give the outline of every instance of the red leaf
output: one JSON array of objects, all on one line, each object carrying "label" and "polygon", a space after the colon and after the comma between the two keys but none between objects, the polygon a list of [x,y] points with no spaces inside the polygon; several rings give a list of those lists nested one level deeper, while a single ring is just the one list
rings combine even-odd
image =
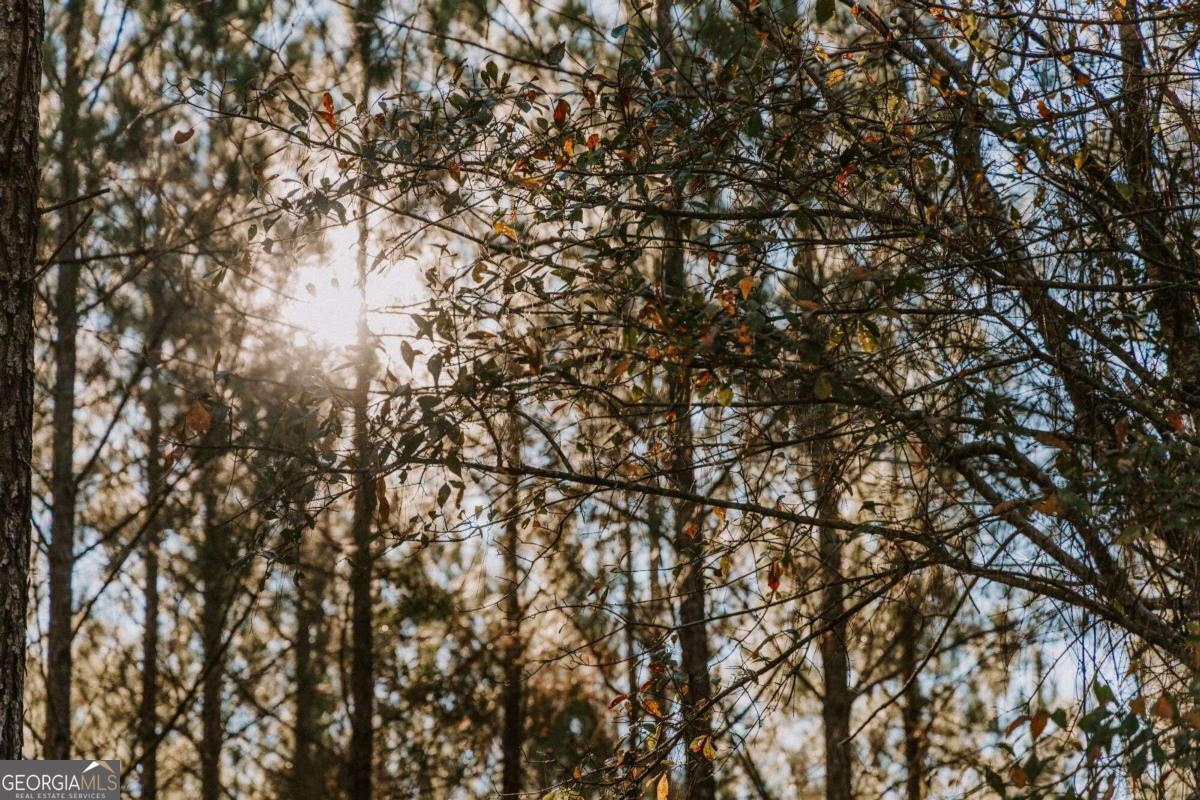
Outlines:
[{"label": "red leaf", "polygon": [[770,565],[768,571],[768,586],[773,593],[779,590],[782,568],[778,561],[773,561]]},{"label": "red leaf", "polygon": [[186,130],[176,131],[174,134],[174,142],[177,144],[183,144],[190,140],[194,134],[194,129],[190,128]]},{"label": "red leaf", "polygon": [[335,131],[337,127],[337,122],[334,113],[333,99],[329,92],[324,92],[322,99],[322,108],[320,115],[325,122]]},{"label": "red leaf", "polygon": [[628,699],[628,694],[619,694],[610,702],[608,707],[612,709],[616,707]]},{"label": "red leaf", "polygon": [[561,125],[565,123],[569,110],[569,106],[565,100],[559,100],[556,105],[554,111],[554,122],[559,125]]}]

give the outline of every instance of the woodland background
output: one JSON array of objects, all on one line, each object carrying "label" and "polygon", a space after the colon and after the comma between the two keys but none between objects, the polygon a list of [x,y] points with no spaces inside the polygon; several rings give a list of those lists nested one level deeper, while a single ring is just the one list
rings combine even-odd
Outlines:
[{"label": "woodland background", "polygon": [[182,0],[0,0],[0,571],[0,756],[121,759],[131,798],[657,798],[1186,798],[1200,793],[1200,503],[1200,369],[1197,67],[1200,9],[1193,0],[655,0]]}]

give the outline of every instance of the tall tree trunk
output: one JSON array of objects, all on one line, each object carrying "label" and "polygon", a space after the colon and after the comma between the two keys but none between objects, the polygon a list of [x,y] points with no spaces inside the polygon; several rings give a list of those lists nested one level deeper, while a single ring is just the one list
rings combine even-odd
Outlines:
[{"label": "tall tree trunk", "polygon": [[[150,387],[145,400],[148,431],[146,474],[146,501],[151,520],[147,527],[143,544],[145,610],[142,649],[141,699],[139,713],[140,774],[143,800],[156,800],[158,788],[157,772],[158,723],[157,708],[158,704],[157,661],[159,638],[158,618],[159,614],[159,573],[158,550],[162,533],[163,456],[161,450],[161,391],[159,373],[162,345],[155,339],[150,359]],[[160,276],[156,273],[151,276],[149,290],[154,319],[159,321],[164,313]]]},{"label": "tall tree trunk", "polygon": [[43,11],[41,0],[0,0],[0,97],[5,98],[0,104],[0,387],[5,399],[0,405],[0,691],[0,759],[13,759],[21,756],[31,514],[31,453],[33,398],[33,325],[34,265],[38,222],[37,195],[38,100],[41,70]]},{"label": "tall tree trunk", "polygon": [[[826,774],[826,800],[851,800],[851,763],[850,718],[853,697],[848,684],[848,660],[842,566],[843,548],[840,531],[830,526],[821,526],[819,533],[819,553],[822,581],[820,624],[823,630],[820,646],[824,682],[823,715]],[[835,466],[824,445],[818,445],[814,459],[819,515],[822,519],[836,520],[839,515],[839,490]]]},{"label": "tall tree trunk", "polygon": [[[522,788],[524,729],[524,678],[523,665],[524,645],[521,632],[522,610],[520,599],[521,575],[519,561],[519,517],[520,507],[518,495],[519,478],[514,476],[509,484],[504,544],[505,581],[508,585],[505,600],[506,627],[501,704],[503,717],[501,734],[502,772],[502,797],[515,798],[520,795]],[[522,428],[515,418],[510,418],[508,435],[509,463],[521,463]]]},{"label": "tall tree trunk", "polygon": [[297,567],[305,578],[296,591],[296,631],[293,646],[295,662],[295,709],[293,739],[293,753],[287,800],[324,800],[324,781],[319,782],[314,778],[322,772],[315,757],[317,738],[315,714],[320,692],[321,661],[323,650],[323,621],[322,606],[325,593],[327,574],[317,554],[311,552],[300,543]]},{"label": "tall tree trunk", "polygon": [[[75,557],[76,480],[74,466],[74,419],[76,399],[76,344],[78,324],[78,263],[64,263],[58,267],[54,307],[58,327],[54,344],[55,370],[53,405],[51,538],[49,545],[49,628],[48,633],[46,758],[70,759],[71,742],[72,624],[72,580]],[[85,2],[73,0],[67,4],[59,159],[61,196],[64,201],[74,200],[80,192],[78,165],[79,154],[76,150],[81,85],[80,46]],[[67,235],[59,247],[68,260],[75,254],[77,228],[79,224],[78,205],[68,205],[62,212],[62,229]]]},{"label": "tall tree trunk", "polygon": [[917,600],[914,596],[912,607],[901,608],[900,635],[901,680],[905,681],[902,712],[904,735],[904,753],[906,773],[906,800],[922,800],[924,783],[923,744],[922,720],[923,714],[923,704],[918,673],[918,651],[921,628],[919,622]]},{"label": "tall tree trunk", "polygon": [[354,551],[351,558],[352,638],[351,663],[351,738],[348,765],[349,800],[370,800],[372,795],[374,670],[373,649],[373,599],[372,518],[376,505],[375,479],[372,473],[373,459],[369,434],[369,393],[373,355],[366,315],[367,247],[369,240],[367,216],[368,207],[365,200],[359,206],[360,213],[357,260],[359,285],[362,299],[358,331],[358,357],[353,402],[353,444],[356,462],[352,531]]},{"label": "tall tree trunk", "polygon": [[203,664],[207,670],[202,683],[202,733],[200,747],[201,777],[201,800],[219,800],[222,794],[220,763],[224,734],[222,699],[224,684],[224,652],[222,640],[230,599],[228,535],[217,520],[218,504],[213,478],[210,473],[204,499],[205,532],[201,556],[202,634]]},{"label": "tall tree trunk", "polygon": [[[716,782],[713,765],[704,755],[702,748],[692,748],[692,742],[711,734],[710,715],[711,686],[704,573],[705,537],[695,502],[681,499],[674,504],[674,532],[680,567],[679,638],[682,666],[687,682],[687,691],[683,698],[682,738],[686,748],[686,789],[689,800],[715,800]],[[670,414],[672,433],[671,475],[677,489],[694,494],[696,482],[693,460],[693,443],[690,370],[683,366],[672,380],[670,388]],[[669,315],[685,313],[685,272],[682,233],[677,216],[669,213],[663,216],[664,249],[662,257],[661,275],[664,299]],[[672,40],[672,0],[656,0],[656,21],[660,68],[673,68],[670,45]]]}]

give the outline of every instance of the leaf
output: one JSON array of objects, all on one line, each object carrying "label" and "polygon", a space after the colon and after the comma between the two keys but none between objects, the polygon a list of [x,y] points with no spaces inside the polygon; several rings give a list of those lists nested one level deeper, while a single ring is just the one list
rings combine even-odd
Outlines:
[{"label": "leaf", "polygon": [[1007,728],[1005,732],[1005,736],[1008,736],[1021,727],[1026,722],[1030,721],[1030,716],[1026,714],[1022,714],[1013,721]]},{"label": "leaf", "polygon": [[322,108],[318,113],[328,126],[333,130],[337,130],[337,121],[335,116],[332,95],[328,92],[324,92],[322,98]]},{"label": "leaf", "polygon": [[1140,695],[1130,700],[1128,706],[1131,712],[1138,716],[1144,716],[1146,711],[1146,698]]},{"label": "leaf", "polygon": [[190,140],[194,135],[194,128],[189,128],[186,130],[182,130],[174,132],[174,142],[177,144],[183,144]]},{"label": "leaf", "polygon": [[569,106],[566,100],[560,99],[556,104],[553,115],[554,122],[560,126],[564,124],[567,118],[569,110]]},{"label": "leaf", "polygon": [[663,773],[660,777],[657,783],[656,794],[656,800],[668,800],[669,796],[669,779],[667,774]]},{"label": "leaf", "polygon": [[594,151],[600,142],[600,138],[598,134],[594,133],[589,135],[586,141],[586,146],[589,151]]},{"label": "leaf", "polygon": [[846,73],[845,69],[840,67],[832,70],[826,75],[826,84],[829,86],[834,86],[843,79]]},{"label": "leaf", "polygon": [[814,397],[818,400],[828,400],[832,394],[832,383],[830,379],[825,373],[818,375],[814,383],[813,392]]},{"label": "leaf", "polygon": [[817,22],[823,24],[832,18],[835,10],[835,0],[816,0],[814,7],[814,14]]},{"label": "leaf", "polygon": [[196,434],[201,435],[207,432],[211,428],[212,418],[210,412],[197,400],[185,416],[185,424],[188,430]]},{"label": "leaf", "polygon": [[705,758],[710,761],[715,759],[717,752],[712,736],[705,737],[705,741],[702,752]]},{"label": "leaf", "polygon": [[549,51],[546,58],[548,63],[552,66],[557,66],[564,59],[566,51],[566,42],[560,42]]},{"label": "leaf", "polygon": [[1154,710],[1154,714],[1160,718],[1169,721],[1175,718],[1175,709],[1173,704],[1165,693],[1157,700]]},{"label": "leaf", "polygon": [[738,281],[738,288],[743,299],[749,299],[755,285],[755,281],[753,277],[747,276]]},{"label": "leaf", "polygon": [[1043,431],[1039,431],[1033,436],[1037,441],[1048,446],[1061,450],[1072,450],[1071,446],[1066,440],[1054,433]]},{"label": "leaf", "polygon": [[387,489],[385,479],[381,475],[376,481],[377,510],[380,523],[385,525],[390,521],[391,511],[391,507],[387,497]]},{"label": "leaf", "polygon": [[652,715],[660,718],[665,716],[658,701],[653,698],[643,698],[642,703],[645,710]]},{"label": "leaf", "polygon": [[563,153],[569,158],[574,157],[574,143],[572,137],[567,137],[563,144]]},{"label": "leaf", "polygon": [[1013,784],[1018,788],[1024,788],[1028,783],[1028,777],[1024,769],[1019,765],[1015,765],[1010,772],[1010,778]]},{"label": "leaf", "polygon": [[611,709],[615,708],[623,702],[627,700],[629,696],[626,694],[619,694],[609,703],[608,708]]},{"label": "leaf", "polygon": [[509,225],[501,221],[497,221],[493,226],[494,232],[500,235],[504,235],[513,240],[516,240],[518,235],[516,229]]},{"label": "leaf", "polygon": [[780,587],[782,568],[778,561],[773,561],[769,566],[767,580],[769,588],[771,592],[776,592]]},{"label": "leaf", "polygon": [[1030,721],[1030,732],[1032,739],[1036,741],[1044,731],[1050,719],[1050,715],[1046,710],[1041,709],[1034,714]]}]

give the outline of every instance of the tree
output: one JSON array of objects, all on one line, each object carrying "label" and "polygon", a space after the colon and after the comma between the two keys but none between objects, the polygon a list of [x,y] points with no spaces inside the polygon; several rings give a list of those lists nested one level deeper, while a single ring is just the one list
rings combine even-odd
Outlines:
[{"label": "tree", "polygon": [[9,396],[0,415],[0,495],[4,505],[0,517],[0,566],[4,570],[0,599],[0,759],[18,758],[22,750],[31,497],[31,456],[33,397],[33,319],[34,271],[38,218],[38,89],[40,80],[43,13],[41,0],[6,0],[0,7],[0,88],[9,100],[0,111],[0,259],[0,382]]}]

